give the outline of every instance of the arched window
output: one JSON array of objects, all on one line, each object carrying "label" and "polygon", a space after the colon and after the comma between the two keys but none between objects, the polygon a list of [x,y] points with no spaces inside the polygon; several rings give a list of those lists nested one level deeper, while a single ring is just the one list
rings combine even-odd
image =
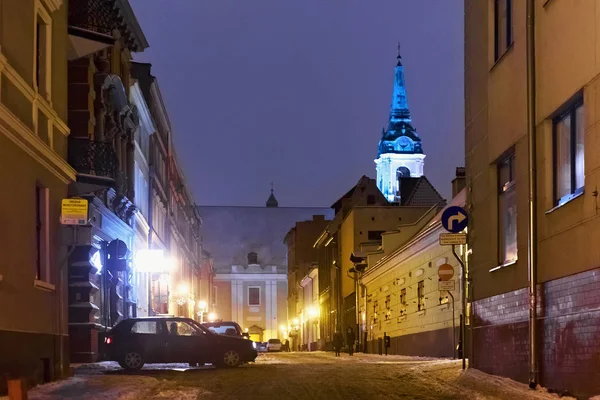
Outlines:
[{"label": "arched window", "polygon": [[410,177],[411,175],[410,171],[407,167],[403,166],[397,169],[397,178]]},{"label": "arched window", "polygon": [[248,264],[258,264],[257,253],[253,252],[251,252],[247,254]]}]

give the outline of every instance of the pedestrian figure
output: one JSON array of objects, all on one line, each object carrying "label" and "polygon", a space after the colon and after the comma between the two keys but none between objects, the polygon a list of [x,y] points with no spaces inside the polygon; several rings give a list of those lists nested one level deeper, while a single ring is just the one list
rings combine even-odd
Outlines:
[{"label": "pedestrian figure", "polygon": [[355,335],[352,328],[350,326],[347,330],[346,337],[346,342],[348,345],[348,351],[350,356],[352,356],[354,352],[355,339]]},{"label": "pedestrian figure", "polygon": [[343,345],[343,336],[339,329],[337,329],[333,337],[333,345],[336,355],[336,356],[340,356],[341,349]]}]

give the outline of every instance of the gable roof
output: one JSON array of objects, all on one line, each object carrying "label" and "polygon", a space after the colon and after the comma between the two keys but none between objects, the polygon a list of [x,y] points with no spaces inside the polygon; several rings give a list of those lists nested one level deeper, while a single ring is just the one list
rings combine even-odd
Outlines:
[{"label": "gable roof", "polygon": [[426,177],[424,176],[417,178],[400,178],[400,206],[410,206],[429,207],[437,205],[445,205],[446,201],[439,193]]}]

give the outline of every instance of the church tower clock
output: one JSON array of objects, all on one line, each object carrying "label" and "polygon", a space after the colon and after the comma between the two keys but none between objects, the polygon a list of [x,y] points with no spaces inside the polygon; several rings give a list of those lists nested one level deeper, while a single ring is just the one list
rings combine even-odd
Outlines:
[{"label": "church tower clock", "polygon": [[378,148],[378,156],[376,160],[377,182],[378,187],[388,201],[393,202],[397,201],[397,193],[399,189],[399,177],[421,177],[423,173],[424,162],[425,156],[422,149],[421,140],[411,123],[411,117],[408,105],[405,84],[403,66],[399,48],[398,49],[397,64],[395,68],[395,78],[388,128],[382,130],[382,136]]}]

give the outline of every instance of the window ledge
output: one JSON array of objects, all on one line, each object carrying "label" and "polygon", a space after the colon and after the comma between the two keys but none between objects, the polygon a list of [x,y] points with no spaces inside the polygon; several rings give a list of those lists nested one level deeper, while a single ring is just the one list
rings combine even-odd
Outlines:
[{"label": "window ledge", "polygon": [[547,215],[559,209],[568,204],[574,200],[584,195],[584,191],[580,192],[572,195],[566,200],[557,205],[549,210],[548,210],[544,213]]},{"label": "window ledge", "polygon": [[420,316],[424,316],[426,312],[425,310],[420,310],[422,311],[418,311],[417,315]]},{"label": "window ledge", "polygon": [[34,280],[34,287],[38,289],[51,292],[55,291],[55,285],[51,284],[50,283],[38,280]]},{"label": "window ledge", "polygon": [[513,41],[507,48],[498,58],[493,64],[489,70],[490,72],[494,70],[498,64],[500,64],[505,57],[511,52],[514,46],[514,39]]},{"label": "window ledge", "polygon": [[514,260],[513,261],[509,261],[505,263],[493,268],[489,270],[489,272],[493,272],[501,269],[507,267],[514,265],[518,261]]}]

